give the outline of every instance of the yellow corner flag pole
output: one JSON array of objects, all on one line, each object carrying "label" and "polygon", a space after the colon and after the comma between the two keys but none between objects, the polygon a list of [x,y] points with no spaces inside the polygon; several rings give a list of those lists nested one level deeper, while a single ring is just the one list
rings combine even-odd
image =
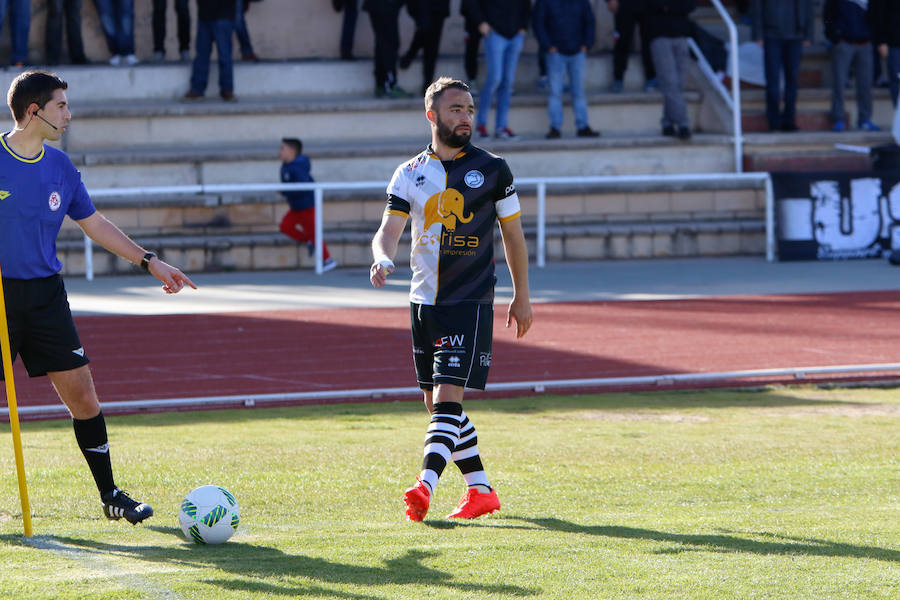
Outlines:
[{"label": "yellow corner flag pole", "polygon": [[2,282],[2,274],[0,274],[0,354],[2,354],[2,364],[5,380],[10,422],[14,448],[20,496],[23,516],[24,532],[26,537],[32,537],[32,529],[31,514],[28,497],[26,480],[15,390],[12,368],[11,349]]}]

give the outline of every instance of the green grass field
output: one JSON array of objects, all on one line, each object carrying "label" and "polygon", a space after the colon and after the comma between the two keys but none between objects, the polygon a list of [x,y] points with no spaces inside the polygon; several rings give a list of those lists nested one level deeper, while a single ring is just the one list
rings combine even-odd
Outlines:
[{"label": "green grass field", "polygon": [[[146,527],[106,521],[68,421],[23,423],[23,439],[36,536],[24,539],[9,426],[0,429],[0,459],[5,474],[0,492],[0,597],[13,599],[260,599],[264,598],[409,599],[557,598],[564,599],[900,599],[900,389],[821,389],[808,387],[742,391],[670,392],[467,401],[466,410],[477,427],[486,468],[504,503],[500,512],[468,523],[445,520],[463,490],[462,477],[449,465],[425,523],[405,522],[401,497],[419,469],[427,417],[419,403],[379,404],[144,415],[108,418],[118,484],[156,508]],[[175,517],[181,499],[192,487],[213,482],[233,491],[241,505],[242,525],[235,537],[223,546],[203,547],[184,542]]]}]

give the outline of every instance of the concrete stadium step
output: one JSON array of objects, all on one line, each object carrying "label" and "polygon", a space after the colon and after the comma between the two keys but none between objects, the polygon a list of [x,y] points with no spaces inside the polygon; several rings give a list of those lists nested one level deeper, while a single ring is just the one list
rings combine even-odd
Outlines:
[{"label": "concrete stadium step", "polygon": [[[268,143],[276,145],[283,135],[301,136],[305,143],[353,141],[363,142],[389,140],[417,134],[430,135],[421,98],[405,100],[380,100],[372,98],[344,98],[335,96],[315,99],[260,97],[234,103],[215,100],[187,102],[154,100],[131,101],[116,105],[107,102],[82,104],[64,139],[64,149],[70,153],[119,146],[125,139],[131,148],[161,146],[183,147],[197,144]],[[590,124],[601,132],[617,134],[658,132],[662,98],[658,93],[606,94],[593,89],[589,96]],[[528,136],[543,136],[548,131],[547,98],[544,93],[519,93],[513,98],[509,120],[509,126],[518,133]],[[699,122],[701,94],[690,90],[686,95],[693,124]],[[564,131],[573,135],[574,127],[571,109],[566,106]],[[492,133],[494,121],[492,110],[487,124]]]},{"label": "concrete stadium step", "polygon": [[[236,62],[234,66],[235,92],[241,101],[257,98],[283,97],[288,98],[372,98],[374,89],[373,64],[371,59],[344,61],[335,59],[314,58],[294,60],[264,60],[257,63]],[[131,67],[110,67],[104,64],[82,65],[60,65],[51,68],[69,83],[67,94],[76,118],[83,105],[102,99],[107,103],[154,100],[159,101],[180,99],[188,91],[191,69],[190,64],[174,63],[142,63]],[[586,67],[585,79],[593,88],[606,89],[612,79],[612,60],[609,51],[600,51],[589,56]],[[514,88],[520,91],[533,91],[539,78],[537,54],[523,53],[518,64]],[[398,84],[419,97],[423,85],[421,59],[416,59],[409,69],[398,71]],[[436,66],[436,73],[466,80],[462,55],[441,55]],[[638,55],[632,55],[625,81],[626,89],[639,90],[643,84]],[[206,93],[209,98],[218,98],[217,67],[213,60]],[[4,90],[20,71],[16,69],[0,70],[0,85]],[[482,57],[479,71],[482,84],[485,70]]]},{"label": "concrete stadium step", "polygon": [[888,131],[874,132],[850,131],[839,133],[829,131],[811,132],[802,131],[791,133],[751,133],[745,136],[744,149],[744,171],[819,171],[842,170],[871,170],[870,156],[836,148],[836,144],[869,148],[895,143]]},{"label": "concrete stadium step", "polygon": [[[550,260],[725,255],[760,253],[763,249],[764,192],[759,185],[723,180],[677,184],[624,184],[600,190],[582,186],[552,186],[547,201],[547,253]],[[163,258],[192,272],[232,269],[271,269],[313,266],[307,250],[278,232],[278,224],[287,207],[276,194],[258,195],[250,201],[226,196],[160,197],[145,200],[139,208],[122,198],[101,198],[96,201],[101,210],[139,243],[160,253]],[[323,216],[326,243],[335,259],[347,266],[364,266],[370,262],[370,244],[384,208],[383,195],[349,194],[327,196]],[[59,248],[67,274],[84,274],[84,248],[80,230],[68,221],[60,236]],[[535,251],[536,199],[533,189],[521,189],[524,219],[532,255]],[[134,266],[98,249],[94,267],[97,274],[128,273]],[[398,260],[409,260],[409,234],[405,234]]]},{"label": "concrete stadium step", "polygon": [[[797,126],[804,131],[830,131],[833,124],[830,114],[832,89],[824,88],[801,88],[798,93],[797,114]],[[742,93],[742,121],[745,132],[759,132],[768,131],[768,124],[765,115],[765,90],[749,90]],[[874,88],[873,93],[873,122],[885,129],[889,129],[893,123],[894,110],[888,89]],[[854,129],[856,125],[857,104],[855,87],[844,91],[845,111],[847,118],[846,123],[850,129]]]},{"label": "concrete stadium step", "polygon": [[[475,143],[505,157],[516,176],[554,176],[727,172],[734,170],[731,140],[726,136],[715,134],[697,134],[688,143],[659,135],[604,135],[599,138],[567,138],[546,141],[542,135],[514,141],[475,138]],[[226,144],[168,148],[122,148],[70,153],[73,161],[80,170],[89,189],[170,185],[224,184],[277,182],[280,164],[276,158],[278,137],[269,144]],[[389,141],[365,143],[308,143],[303,151],[311,158],[313,176],[318,181],[388,181],[397,165],[423,150],[429,139],[426,129],[421,135]]]}]

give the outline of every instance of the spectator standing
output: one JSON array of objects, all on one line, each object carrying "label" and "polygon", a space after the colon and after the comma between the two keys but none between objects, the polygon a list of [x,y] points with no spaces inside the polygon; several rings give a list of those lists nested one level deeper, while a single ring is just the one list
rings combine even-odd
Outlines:
[{"label": "spectator standing", "polygon": [[65,19],[65,35],[67,39],[69,60],[72,64],[81,65],[89,63],[84,51],[81,27],[82,0],[47,0],[47,9],[46,32],[45,40],[46,58],[47,65],[55,65],[60,63],[63,32],[63,19]]},{"label": "spectator standing", "polygon": [[478,71],[478,55],[482,36],[478,26],[479,24],[468,10],[469,1],[462,0],[461,5],[460,12],[464,19],[465,40],[464,59],[464,66],[469,86],[473,91],[473,95],[476,87]]},{"label": "spectator standing", "polygon": [[[764,49],[764,63],[766,83],[766,114],[770,131],[797,131],[796,106],[800,64],[803,48],[810,43],[813,25],[813,0],[753,0],[751,5],[752,37]],[[781,76],[783,72],[785,82],[783,111],[781,107]]]},{"label": "spectator standing", "polygon": [[870,0],[869,6],[870,20],[873,26],[873,38],[880,57],[887,60],[887,77],[893,104],[896,108],[898,101],[898,90],[900,90],[900,41],[900,0]]},{"label": "spectator standing", "polygon": [[232,38],[237,7],[236,0],[198,0],[198,17],[194,59],[189,90],[185,96],[185,100],[196,100],[203,97],[208,83],[211,51],[213,42],[215,42],[217,52],[220,96],[224,101],[236,101],[234,89],[232,49]]},{"label": "spectator standing", "polygon": [[400,10],[407,0],[364,0],[362,8],[369,13],[374,34],[374,58],[375,96],[379,98],[409,98],[412,96],[398,85],[396,76],[399,46],[399,33],[398,22]]},{"label": "spectator standing", "polygon": [[11,45],[10,65],[23,67],[28,61],[28,46],[30,33],[31,11],[31,0],[0,0],[0,30],[9,11],[9,26]]},{"label": "spectator standing", "polygon": [[340,43],[340,59],[346,61],[351,61],[355,59],[353,52],[353,48],[355,33],[355,29],[358,16],[358,0],[332,0],[333,7],[337,12],[344,11],[342,25]]},{"label": "spectator standing", "polygon": [[449,0],[408,0],[407,7],[416,24],[416,30],[409,48],[399,61],[400,69],[407,69],[418,54],[419,49],[423,49],[423,72],[424,84],[422,89],[423,96],[425,91],[434,80],[435,69],[438,56],[444,22],[450,13]]},{"label": "spectator standing", "polygon": [[492,103],[496,94],[496,116],[494,137],[500,139],[517,139],[516,135],[508,126],[508,115],[517,65],[524,41],[525,32],[530,21],[531,5],[530,0],[462,0],[468,3],[466,10],[478,24],[479,30],[483,36],[487,73],[482,90],[476,118],[476,129],[481,137],[488,137],[487,122]]},{"label": "spectator standing", "polygon": [[572,97],[577,137],[596,137],[600,134],[589,127],[588,120],[588,106],[585,91],[585,72],[587,51],[595,42],[595,15],[588,0],[537,0],[534,9],[533,27],[540,45],[547,48],[546,60],[550,91],[548,101],[550,129],[546,137],[552,139],[561,137],[563,117],[563,79],[567,73]]},{"label": "spectator standing", "polygon": [[[280,231],[297,242],[306,244],[310,255],[314,254],[315,234],[315,212],[314,191],[285,191],[281,192],[289,204],[290,208],[281,221]],[[301,140],[294,138],[283,138],[280,146],[279,157],[282,161],[280,172],[281,181],[285,183],[299,183],[312,182],[310,159],[302,153],[303,147]],[[323,240],[323,271],[330,271],[338,266],[331,256]]]},{"label": "spectator standing", "polygon": [[868,0],[826,0],[823,15],[826,37],[832,44],[832,92],[831,115],[833,122],[833,130],[839,132],[846,129],[844,100],[843,96],[852,65],[856,86],[857,122],[859,129],[867,131],[875,131],[880,130],[871,120],[873,110],[872,91],[873,69],[872,33],[868,20]]},{"label": "spectator standing", "polygon": [[94,0],[102,28],[111,57],[109,63],[114,66],[125,65],[131,66],[140,62],[135,54],[134,31],[134,0]]},{"label": "spectator standing", "polygon": [[251,2],[261,1],[259,0],[238,0],[236,9],[235,24],[235,33],[239,44],[242,60],[252,62],[260,62],[253,48],[246,22],[245,14],[248,10]]},{"label": "spectator standing", "polygon": [[684,97],[684,87],[685,73],[689,58],[687,40],[692,31],[692,25],[689,15],[696,6],[696,0],[645,0],[645,33],[650,41],[650,46],[660,90],[664,98],[662,122],[662,135],[675,136],[683,140],[690,139],[691,133],[686,103]]},{"label": "spectator standing", "polygon": [[[166,7],[168,0],[153,0],[152,11],[152,31],[154,48],[153,57],[154,62],[162,62],[165,58],[166,18]],[[177,34],[180,60],[187,63],[190,59],[190,16],[188,0],[173,0],[177,24]]]},{"label": "spectator standing", "polygon": [[640,31],[641,48],[640,52],[645,82],[644,91],[650,91],[657,88],[656,74],[649,45],[649,39],[645,34],[640,6],[640,0],[607,0],[607,4],[610,11],[614,16],[613,80],[609,88],[612,93],[621,93],[624,89],[624,78],[632,48],[634,33],[636,26]]}]

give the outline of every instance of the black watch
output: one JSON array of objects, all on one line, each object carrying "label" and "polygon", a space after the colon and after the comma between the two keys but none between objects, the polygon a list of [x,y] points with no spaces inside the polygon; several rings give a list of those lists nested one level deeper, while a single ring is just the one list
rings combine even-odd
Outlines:
[{"label": "black watch", "polygon": [[152,259],[157,257],[156,253],[150,252],[146,252],[140,262],[140,268],[145,272],[149,273],[149,264]]}]

